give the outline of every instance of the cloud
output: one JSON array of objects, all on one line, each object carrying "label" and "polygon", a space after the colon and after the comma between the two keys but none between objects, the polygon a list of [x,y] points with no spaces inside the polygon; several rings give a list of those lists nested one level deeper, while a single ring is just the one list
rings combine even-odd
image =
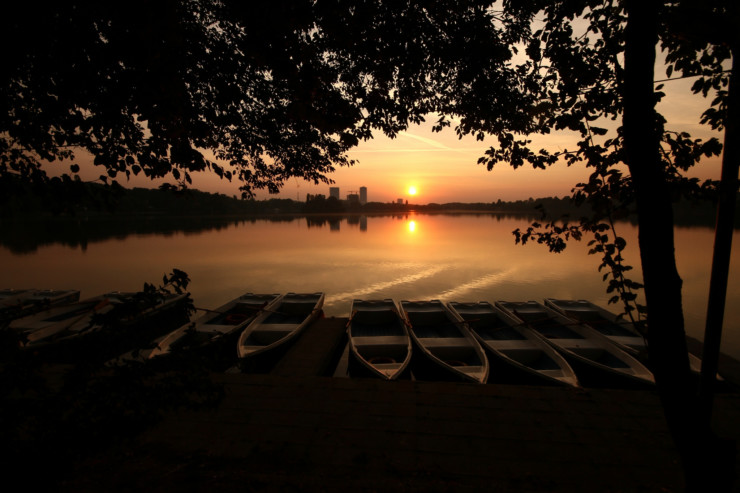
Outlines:
[{"label": "cloud", "polygon": [[429,145],[438,149],[442,149],[450,151],[455,151],[457,150],[443,144],[434,139],[429,138],[420,136],[405,131],[399,133],[399,136],[402,137],[410,138]]},{"label": "cloud", "polygon": [[364,145],[351,152],[356,153],[417,153],[440,152],[440,151],[467,154],[480,151],[480,147],[467,147],[449,146],[435,139],[421,136],[406,131],[398,132],[398,137],[409,139],[424,144],[424,146],[414,147],[402,147],[394,141],[390,141],[387,145],[376,145],[370,144]]}]

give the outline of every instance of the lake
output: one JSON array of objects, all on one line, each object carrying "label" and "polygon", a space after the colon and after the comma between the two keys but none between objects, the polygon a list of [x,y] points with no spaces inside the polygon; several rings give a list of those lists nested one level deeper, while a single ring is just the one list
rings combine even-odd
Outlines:
[{"label": "lake", "polygon": [[[450,301],[541,300],[546,297],[586,299],[618,312],[617,305],[607,305],[606,285],[598,271],[599,257],[588,254],[587,241],[571,242],[564,252],[555,254],[538,244],[515,245],[512,230],[529,226],[530,219],[490,214],[445,214],[433,215],[409,213],[401,215],[311,217],[283,217],[247,220],[189,218],[182,221],[147,219],[116,222],[87,220],[34,222],[5,224],[0,239],[0,288],[80,288],[83,298],[113,290],[128,291],[141,289],[144,282],[160,284],[163,275],[175,268],[186,271],[191,279],[190,291],[196,307],[212,309],[245,292],[326,292],[325,315],[348,317],[352,298],[435,299]],[[703,337],[714,231],[706,227],[676,227],[676,255],[683,286],[687,333],[699,339]],[[722,350],[740,360],[740,290],[735,280],[740,268],[737,254],[732,259]],[[627,240],[626,263],[634,266],[633,280],[641,280],[635,225],[620,222],[617,232]],[[734,247],[740,241],[735,232]]]}]

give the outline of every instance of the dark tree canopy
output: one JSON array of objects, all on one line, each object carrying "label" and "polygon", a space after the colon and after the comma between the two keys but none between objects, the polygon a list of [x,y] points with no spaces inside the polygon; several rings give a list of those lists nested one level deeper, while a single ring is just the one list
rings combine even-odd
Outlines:
[{"label": "dark tree canopy", "polygon": [[[574,187],[574,199],[589,204],[594,213],[575,224],[550,224],[519,233],[518,240],[537,239],[558,251],[568,238],[592,232],[594,252],[601,253],[610,290],[620,292],[615,301],[633,302],[639,283],[625,279],[624,242],[614,231],[612,220],[627,211],[637,209],[651,357],[668,419],[686,463],[695,463],[693,479],[713,476],[703,466],[711,466],[709,434],[695,418],[695,400],[688,381],[688,363],[681,307],[681,281],[675,265],[671,198],[701,192],[714,186],[686,178],[684,173],[704,156],[718,155],[723,148],[715,138],[705,142],[671,130],[654,105],[665,95],[655,81],[656,44],[667,50],[668,75],[697,76],[693,91],[712,98],[703,121],[727,132],[726,143],[736,146],[737,119],[729,118],[732,93],[727,64],[740,50],[738,1],[734,0],[550,0],[489,2],[473,0],[405,1],[272,0],[268,2],[169,0],[164,1],[96,2],[86,1],[47,3],[28,1],[16,4],[14,15],[0,17],[0,35],[6,49],[0,89],[0,187],[11,180],[48,184],[44,162],[63,163],[73,175],[80,171],[73,152],[88,150],[108,177],[141,173],[151,178],[169,176],[188,184],[191,172],[207,170],[240,182],[245,196],[262,187],[274,192],[291,176],[325,183],[335,166],[352,165],[346,151],[379,131],[391,136],[430,115],[439,115],[435,131],[451,125],[454,116],[458,135],[495,136],[498,142],[478,161],[491,169],[498,163],[544,168],[560,160],[592,168],[589,180]],[[526,135],[567,129],[581,135],[575,147],[558,154],[534,148]],[[737,194],[737,167],[725,181],[730,195]]]},{"label": "dark tree canopy", "polygon": [[275,193],[287,178],[298,177],[314,182],[325,181],[335,166],[352,165],[346,151],[378,130],[392,136],[431,113],[463,115],[461,131],[530,130],[529,105],[533,101],[521,96],[521,74],[506,65],[512,55],[513,34],[495,26],[485,1],[408,2],[277,0],[267,2],[159,0],[129,2],[64,1],[51,6],[31,1],[18,4],[16,14],[0,19],[0,35],[7,49],[2,77],[0,101],[7,107],[0,117],[0,177],[18,176],[39,184],[47,179],[41,163],[54,161],[74,173],[79,171],[74,152],[84,148],[104,170],[101,180],[142,173],[151,178],[171,176],[185,184],[191,182],[191,172],[209,170],[225,178],[238,180],[246,197],[262,187]]}]

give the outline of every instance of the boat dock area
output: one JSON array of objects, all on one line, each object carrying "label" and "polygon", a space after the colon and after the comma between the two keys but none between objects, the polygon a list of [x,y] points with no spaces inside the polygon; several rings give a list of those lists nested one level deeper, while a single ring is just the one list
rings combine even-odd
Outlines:
[{"label": "boat dock area", "polygon": [[[683,489],[682,473],[655,390],[587,389],[517,385],[380,380],[332,377],[344,347],[346,318],[321,318],[308,329],[269,374],[222,373],[211,376],[226,393],[217,409],[173,413],[149,432],[139,436],[124,450],[114,450],[79,463],[60,487],[62,491],[301,491],[548,492],[677,492]],[[716,433],[725,438],[740,440],[740,393],[725,389],[715,400]],[[738,384],[738,364],[730,360],[720,363],[726,379]]]}]

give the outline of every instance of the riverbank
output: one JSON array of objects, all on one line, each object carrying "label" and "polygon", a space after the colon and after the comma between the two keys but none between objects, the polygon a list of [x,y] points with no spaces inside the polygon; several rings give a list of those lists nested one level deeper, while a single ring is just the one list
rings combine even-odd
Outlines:
[{"label": "riverbank", "polygon": [[[682,492],[682,472],[655,392],[650,390],[594,389],[408,381],[389,382],[328,376],[346,319],[329,317],[314,324],[270,374],[213,374],[210,378],[224,389],[223,399],[215,409],[172,412],[158,425],[122,445],[77,463],[59,485],[61,491],[377,491],[523,491]],[[740,396],[730,384],[716,397],[715,430],[721,437],[740,440]],[[316,344],[334,344],[331,351],[322,351]],[[724,358],[720,365],[723,372],[733,371]],[[740,374],[727,375],[733,383]]]}]

